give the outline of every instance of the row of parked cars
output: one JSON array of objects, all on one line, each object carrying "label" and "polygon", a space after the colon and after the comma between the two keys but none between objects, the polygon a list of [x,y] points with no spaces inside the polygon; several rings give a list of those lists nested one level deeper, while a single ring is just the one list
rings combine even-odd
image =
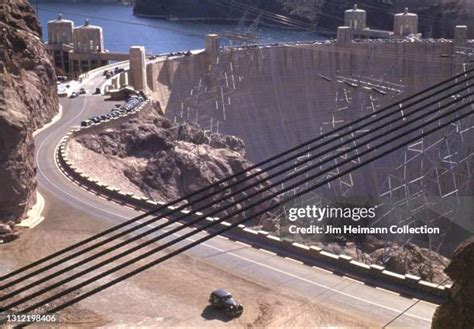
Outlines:
[{"label": "row of parked cars", "polygon": [[123,115],[134,111],[146,100],[146,96],[142,94],[143,95],[137,96],[132,96],[128,98],[125,104],[118,104],[112,109],[110,113],[105,114],[91,118],[87,120],[82,121],[81,126],[86,127],[92,124],[118,117]]}]

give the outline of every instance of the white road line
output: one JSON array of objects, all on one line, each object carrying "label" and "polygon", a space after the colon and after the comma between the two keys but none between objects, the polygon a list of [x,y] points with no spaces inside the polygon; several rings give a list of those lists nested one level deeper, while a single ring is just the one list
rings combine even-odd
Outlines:
[{"label": "white road line", "polygon": [[246,243],[244,243],[240,241],[236,241],[234,242],[243,246],[251,248],[251,245],[250,245]]},{"label": "white road line", "polygon": [[393,294],[399,296],[399,293],[393,292],[395,291],[390,291],[390,290],[379,287],[375,287],[375,289],[386,292],[387,293]]},{"label": "white road line", "polygon": [[343,276],[344,279],[349,280],[358,284],[364,285],[364,282],[360,281],[356,279],[354,279],[348,276],[344,275]]},{"label": "white road line", "polygon": [[220,235],[217,236],[217,237],[224,240],[230,240],[230,239],[224,236]]},{"label": "white road line", "polygon": [[322,272],[328,273],[329,274],[334,275],[334,273],[332,271],[322,268],[314,266],[311,267],[314,269],[316,269]]},{"label": "white road line", "polygon": [[424,300],[420,300],[419,303],[420,304],[426,304],[432,306],[437,307],[441,306],[439,304],[435,304]]},{"label": "white road line", "polygon": [[271,255],[273,256],[277,256],[277,254],[268,250],[267,250],[263,248],[258,248],[260,251]]},{"label": "white road line", "polygon": [[305,264],[301,261],[294,259],[290,257],[284,257],[285,259],[296,263],[302,265],[303,265]]}]

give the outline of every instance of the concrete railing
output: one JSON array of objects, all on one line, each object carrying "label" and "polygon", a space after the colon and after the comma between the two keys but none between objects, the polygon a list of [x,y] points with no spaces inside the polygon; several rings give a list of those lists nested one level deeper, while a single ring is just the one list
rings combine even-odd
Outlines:
[{"label": "concrete railing", "polygon": [[[225,233],[228,238],[244,242],[254,247],[268,250],[281,256],[290,258],[308,265],[321,267],[332,271],[337,274],[360,280],[370,285],[388,289],[403,294],[435,302],[441,302],[448,297],[450,285],[437,285],[423,280],[419,277],[409,274],[403,275],[389,271],[380,265],[369,265],[356,261],[349,256],[334,254],[315,246],[308,246],[283,239],[264,231],[256,231],[243,225],[239,226]],[[146,198],[123,192],[113,187],[93,179],[72,164],[67,155],[67,146],[71,138],[86,133],[104,129],[107,126],[117,124],[139,114],[148,104],[145,103],[133,113],[86,127],[76,128],[69,132],[62,140],[58,149],[57,159],[61,169],[72,179],[77,183],[120,204],[130,206],[138,210],[147,211],[154,210],[165,205],[161,202],[156,202]],[[171,219],[175,219],[179,216],[187,215],[181,222],[189,222],[204,215],[199,212],[191,214],[189,210],[183,210],[171,216],[166,216]],[[215,232],[231,224],[227,222],[221,222],[207,231]],[[196,227],[200,227],[219,219],[207,217]],[[176,208],[170,207],[157,212],[156,215]]]}]

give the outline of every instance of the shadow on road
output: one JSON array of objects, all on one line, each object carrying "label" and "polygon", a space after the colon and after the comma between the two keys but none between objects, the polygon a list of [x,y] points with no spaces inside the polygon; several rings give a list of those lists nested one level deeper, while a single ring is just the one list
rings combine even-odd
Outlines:
[{"label": "shadow on road", "polygon": [[209,305],[201,312],[201,317],[207,320],[218,320],[224,322],[228,322],[232,320],[232,318],[227,316],[221,311]]}]

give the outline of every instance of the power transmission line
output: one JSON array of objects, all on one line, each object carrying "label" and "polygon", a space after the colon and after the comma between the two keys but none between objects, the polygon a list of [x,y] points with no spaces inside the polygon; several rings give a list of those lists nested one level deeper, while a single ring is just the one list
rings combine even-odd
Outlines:
[{"label": "power transmission line", "polygon": [[[169,203],[163,206],[115,226],[98,234],[69,247],[52,254],[28,265],[1,277],[0,280],[2,281],[48,261],[104,236],[136,222],[148,216],[164,210],[168,210],[168,208],[186,201],[188,203],[162,215],[167,216],[182,210],[193,205],[186,200],[191,200],[198,195],[202,197],[196,201],[203,201],[202,196],[204,193],[205,198],[216,194],[226,190],[230,186],[225,186],[215,190],[218,187],[237,178],[244,176],[244,179],[231,183],[230,188],[247,180],[255,177],[261,174],[260,172],[252,173],[256,168],[263,171],[268,171],[273,169],[284,163],[284,161],[264,168],[269,164],[298,150],[303,150],[296,157],[306,154],[308,151],[306,147],[316,142],[321,141],[326,143],[325,139],[348,128],[353,129],[349,134],[358,128],[353,128],[354,125],[362,122],[373,117],[372,113],[316,138],[308,141],[268,159],[254,165],[243,171],[237,173],[199,190]],[[398,104],[402,104],[423,95],[427,92],[423,91],[399,101],[395,105],[387,106],[376,113],[381,114],[389,110]],[[443,82],[431,87],[428,91],[434,90],[465,75],[472,73],[474,69],[471,69]],[[427,99],[433,95],[429,95],[413,103],[409,103],[403,107],[409,107]],[[447,91],[453,86],[449,86],[436,93]],[[7,285],[2,285],[0,289],[5,289]],[[247,177],[247,173],[252,174]],[[206,192],[212,192],[208,195]],[[456,85],[462,82],[457,82]]]},{"label": "power transmission line", "polygon": [[[162,257],[110,281],[96,288],[59,305],[47,312],[57,312],[77,302],[140,273],[169,259],[202,243],[218,235],[226,232],[238,226],[279,206],[278,204],[274,204],[249,217],[242,219],[219,230],[182,247]],[[46,305],[59,298],[61,298],[77,290],[87,286],[109,275],[127,267],[154,254],[209,228],[223,222],[226,219],[222,219],[209,223],[202,228],[188,233],[134,258],[125,262],[56,294],[41,301],[18,312],[27,313]],[[457,115],[455,118],[443,124],[439,124],[435,127],[416,136],[366,160],[346,170],[305,189],[288,198],[287,201],[293,200],[303,195],[347,174],[381,158],[422,138],[447,127],[455,122],[474,114],[474,109],[469,112]],[[394,142],[406,135],[423,129],[433,123],[450,114],[454,114],[471,105],[474,104],[474,100],[455,109],[448,113],[423,123],[405,133],[392,138],[389,143]],[[387,144],[383,144],[369,149],[355,156],[343,161],[340,165],[347,164],[362,155],[368,154]],[[286,190],[290,190],[294,186],[289,186],[279,193],[283,193]],[[268,200],[274,197],[274,194],[263,198]],[[311,177],[310,179],[321,175],[321,172]]]}]

